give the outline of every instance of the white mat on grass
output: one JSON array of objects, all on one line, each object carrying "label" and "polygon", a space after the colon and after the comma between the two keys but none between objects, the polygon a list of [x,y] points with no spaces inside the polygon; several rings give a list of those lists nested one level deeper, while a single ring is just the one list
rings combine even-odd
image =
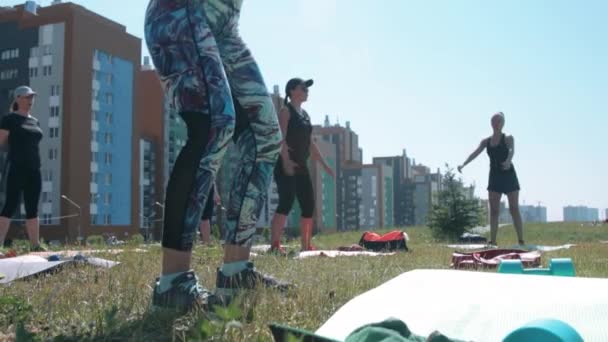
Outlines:
[{"label": "white mat on grass", "polygon": [[[547,252],[560,250],[565,249],[576,246],[576,244],[565,244],[558,246],[533,245],[516,245],[501,247],[500,248],[512,249],[535,250],[543,252]],[[489,248],[487,244],[450,244],[444,246],[451,248],[463,250],[485,249]]]},{"label": "white mat on grass", "polygon": [[318,250],[316,251],[307,251],[301,252],[293,259],[300,259],[312,257],[324,257],[355,256],[384,256],[393,255],[397,253],[384,253],[364,251],[349,251],[327,250]]},{"label": "white mat on grass", "polygon": [[14,280],[54,268],[61,264],[62,264],[68,261],[56,261],[50,262],[43,257],[31,255],[26,255],[10,258],[0,259],[0,272],[6,276],[2,279],[0,279],[0,283],[9,283]]},{"label": "white mat on grass", "polygon": [[[0,284],[6,284],[18,279],[37,274],[41,272],[53,269],[58,266],[65,263],[72,263],[76,262],[73,258],[59,261],[49,261],[43,257],[35,255],[26,255],[3,259],[0,259],[0,273],[5,276],[0,280]],[[106,268],[111,268],[121,263],[99,258],[89,257],[83,261],[86,263],[94,266]]]},{"label": "white mat on grass", "polygon": [[448,270],[414,270],[403,274],[353,299],[343,306],[324,324],[315,332],[319,335],[343,341],[353,330],[363,325],[393,317],[400,319],[416,334],[426,336],[437,330],[449,337],[471,341],[501,341],[512,331],[535,319],[550,318],[559,319],[573,326],[581,335],[585,341],[606,341],[608,331],[608,279],[505,274]]}]

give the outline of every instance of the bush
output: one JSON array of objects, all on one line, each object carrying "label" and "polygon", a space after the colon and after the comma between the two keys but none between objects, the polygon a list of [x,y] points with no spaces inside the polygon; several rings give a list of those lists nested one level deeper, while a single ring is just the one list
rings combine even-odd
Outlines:
[{"label": "bush", "polygon": [[434,237],[441,239],[448,239],[455,240],[469,229],[481,224],[482,209],[476,199],[466,199],[464,192],[464,188],[461,179],[457,179],[452,169],[447,166],[447,171],[443,178],[442,190],[439,192],[437,204],[433,205],[429,215],[428,225],[433,233]]},{"label": "bush", "polygon": [[145,238],[140,234],[136,234],[132,236],[131,237],[129,240],[129,244],[132,245],[138,246],[145,243]]},{"label": "bush", "polygon": [[99,235],[90,235],[92,236],[88,236],[86,240],[87,245],[101,246],[105,245],[105,240],[103,236]]}]

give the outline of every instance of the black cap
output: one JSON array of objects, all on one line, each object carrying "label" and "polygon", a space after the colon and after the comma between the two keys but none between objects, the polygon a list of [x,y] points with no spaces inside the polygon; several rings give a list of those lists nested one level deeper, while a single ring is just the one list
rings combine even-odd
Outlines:
[{"label": "black cap", "polygon": [[307,87],[313,86],[314,82],[312,79],[306,80],[304,80],[300,78],[291,78],[287,83],[285,89],[285,102],[287,102],[287,98],[289,98],[290,92],[292,90],[296,88],[296,87],[300,85],[304,85]]}]

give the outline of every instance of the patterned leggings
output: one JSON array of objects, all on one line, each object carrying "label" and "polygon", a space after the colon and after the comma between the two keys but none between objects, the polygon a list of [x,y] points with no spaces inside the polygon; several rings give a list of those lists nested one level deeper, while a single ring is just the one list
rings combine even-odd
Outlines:
[{"label": "patterned leggings", "polygon": [[[242,0],[151,0],[147,9],[145,21],[145,38],[153,61],[161,80],[169,107],[179,113],[188,126],[188,139],[174,165],[166,191],[165,212],[162,246],[181,251],[191,250],[205,204],[208,199],[217,171],[232,137],[241,156],[231,189],[223,228],[227,244],[251,246],[257,220],[263,206],[272,174],[280,149],[281,135],[274,107],[260,71],[252,55],[238,33],[238,22]],[[235,134],[235,121],[239,124]]]}]

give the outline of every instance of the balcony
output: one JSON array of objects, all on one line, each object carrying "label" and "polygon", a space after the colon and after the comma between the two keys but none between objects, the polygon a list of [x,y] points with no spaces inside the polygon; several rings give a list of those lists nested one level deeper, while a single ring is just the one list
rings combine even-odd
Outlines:
[{"label": "balcony", "polygon": [[94,56],[93,63],[93,70],[98,71],[100,70],[100,61],[95,57]]},{"label": "balcony", "polygon": [[59,118],[57,117],[50,117],[49,120],[49,128],[56,128],[60,126],[59,123]]},{"label": "balcony", "polygon": [[95,183],[90,183],[90,193],[93,194],[97,194],[98,192],[98,185]]},{"label": "balcony", "polygon": [[90,214],[92,215],[96,215],[98,213],[98,209],[96,204],[91,203],[90,206]]},{"label": "balcony", "polygon": [[100,106],[98,101],[94,99],[93,101],[92,99],[92,110],[94,111],[98,111],[100,110]]},{"label": "balcony", "polygon": [[28,67],[31,68],[37,68],[39,65],[39,58],[37,57],[30,57],[28,61]]},{"label": "balcony", "polygon": [[97,173],[99,168],[98,169],[98,165],[97,162],[92,161],[90,165],[91,166],[90,170],[92,171],[90,172]]},{"label": "balcony", "polygon": [[99,91],[100,89],[100,82],[98,80],[94,79],[93,78],[92,85],[92,89],[96,91]]},{"label": "balcony", "polygon": [[42,65],[45,66],[51,66],[53,63],[52,59],[52,55],[46,55],[42,57]]},{"label": "balcony", "polygon": [[92,141],[91,144],[91,152],[98,152],[99,148],[99,146],[98,142],[94,141]]},{"label": "balcony", "polygon": [[52,95],[54,96],[50,96],[49,101],[49,106],[52,107],[59,107],[60,105],[60,96],[58,95]]},{"label": "balcony", "polygon": [[52,212],[52,203],[50,202],[46,202],[42,204],[42,213],[45,214],[51,214]]},{"label": "balcony", "polygon": [[98,121],[94,120],[92,120],[91,125],[91,129],[93,132],[97,132],[99,130],[99,126]]},{"label": "balcony", "polygon": [[42,192],[52,193],[53,191],[53,183],[50,181],[44,181],[42,184]]}]

